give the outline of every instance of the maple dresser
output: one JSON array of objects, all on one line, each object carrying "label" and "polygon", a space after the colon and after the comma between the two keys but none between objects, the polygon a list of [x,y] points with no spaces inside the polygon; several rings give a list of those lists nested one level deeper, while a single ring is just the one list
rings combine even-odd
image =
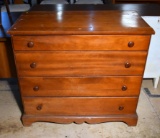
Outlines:
[{"label": "maple dresser", "polygon": [[138,117],[136,111],[146,59],[151,36],[154,32],[135,11],[130,11],[54,11],[46,12],[48,11],[38,12],[31,11],[23,14],[21,16],[8,32],[11,35],[19,83],[22,100],[24,109],[24,113],[22,119],[24,125],[28,126],[37,121],[61,123],[84,123],[100,123],[110,121],[119,121],[124,122],[131,126],[136,125]]}]

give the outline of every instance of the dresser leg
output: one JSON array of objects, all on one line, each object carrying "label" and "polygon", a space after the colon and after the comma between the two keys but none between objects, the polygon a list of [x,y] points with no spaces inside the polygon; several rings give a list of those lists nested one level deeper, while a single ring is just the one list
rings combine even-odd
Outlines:
[{"label": "dresser leg", "polygon": [[136,126],[138,121],[138,117],[136,118],[130,118],[125,120],[124,122],[129,126]]},{"label": "dresser leg", "polygon": [[27,115],[23,115],[22,118],[22,122],[23,126],[27,126],[25,127],[29,126],[27,127],[31,126],[34,121],[33,122],[32,118],[27,117]]}]

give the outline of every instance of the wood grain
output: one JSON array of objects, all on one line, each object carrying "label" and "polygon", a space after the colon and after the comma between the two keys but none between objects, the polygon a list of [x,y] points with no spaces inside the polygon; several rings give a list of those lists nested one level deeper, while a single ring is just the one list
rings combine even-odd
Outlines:
[{"label": "wood grain", "polygon": [[[113,51],[109,52],[99,51],[70,51],[72,52],[64,51],[56,51],[54,52],[17,52],[15,55],[18,72],[19,76],[23,77],[24,76],[49,76],[47,77],[56,76],[95,76],[116,75],[142,75],[143,73],[146,60],[147,52],[141,52],[137,51],[133,52],[124,51],[124,52]],[[129,68],[125,68],[125,63],[131,63],[131,67]],[[29,65],[33,63],[37,64],[35,68],[31,68]]]},{"label": "wood grain", "polygon": [[14,35],[49,35],[58,34],[62,35],[66,34],[71,35],[75,34],[79,35],[81,34],[86,35],[84,34],[99,35],[132,35],[149,35],[155,32],[154,31],[154,30],[150,28],[148,24],[144,22],[144,21],[136,12],[132,11],[123,11],[109,10],[107,11],[73,11],[75,12],[69,11],[55,11],[51,12],[43,11],[44,12],[36,11],[32,11],[24,13],[8,32],[9,34]]},{"label": "wood grain", "polygon": [[[66,98],[63,97],[59,98],[50,98],[44,97],[46,98],[30,97],[23,97],[24,108],[24,112],[27,114],[34,115],[43,115],[41,114],[48,115],[81,115],[79,116],[88,115],[109,115],[116,114],[114,115],[121,114],[135,114],[136,112],[137,103],[138,99],[137,97],[125,97],[121,98],[113,97],[108,98],[104,97],[88,97],[90,98],[82,97],[76,98],[72,97]],[[119,110],[119,109],[121,105],[124,109],[123,110]],[[39,106],[42,106],[40,110],[36,108]]]},{"label": "wood grain", "polygon": [[[25,37],[15,36],[13,38],[13,46],[15,50],[22,50],[29,51],[36,50],[40,51],[47,50],[61,50],[59,51],[66,50],[130,50],[147,50],[150,42],[150,35],[143,36],[135,35],[88,35],[55,35],[50,36],[23,36]],[[130,42],[134,42],[134,46],[133,47],[129,47],[128,44]],[[33,47],[28,47],[28,43],[29,43],[31,42],[33,43]]]},{"label": "wood grain", "polygon": [[[139,94],[141,85],[142,77],[136,76],[131,76],[123,77],[119,76],[119,77],[108,76],[106,77],[43,77],[45,78],[39,77],[35,77],[29,78],[31,77],[19,78],[21,91],[22,96],[54,96],[59,97],[64,96],[62,97],[68,96],[66,97],[75,96],[79,97],[82,96],[88,97],[90,96],[94,97],[101,96],[126,96],[124,97],[131,96],[138,96]],[[122,90],[123,85],[127,87],[127,90]],[[34,88],[37,87],[37,89]]]}]

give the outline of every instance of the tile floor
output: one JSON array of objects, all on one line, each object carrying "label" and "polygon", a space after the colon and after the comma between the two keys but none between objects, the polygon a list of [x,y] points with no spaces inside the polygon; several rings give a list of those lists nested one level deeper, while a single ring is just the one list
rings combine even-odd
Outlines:
[{"label": "tile floor", "polygon": [[[0,138],[160,138],[160,97],[158,97],[160,93],[160,83],[158,89],[154,89],[152,84],[152,80],[144,80],[142,84],[142,88],[140,96],[137,111],[139,118],[138,123],[136,127],[128,127],[125,123],[119,122],[110,122],[98,124],[91,125],[87,124],[66,124],[44,123],[40,122],[34,123],[29,127],[23,127],[23,126],[20,120],[21,116],[21,105],[19,93],[17,84],[14,79],[7,82],[6,80],[0,80]],[[148,96],[143,89],[144,88],[148,88],[152,96],[153,95],[158,95],[153,98]]]}]

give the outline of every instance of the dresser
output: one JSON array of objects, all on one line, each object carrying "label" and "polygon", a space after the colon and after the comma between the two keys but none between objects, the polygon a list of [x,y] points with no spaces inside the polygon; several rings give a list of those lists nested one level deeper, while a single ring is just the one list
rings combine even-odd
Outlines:
[{"label": "dresser", "polygon": [[138,117],[136,112],[143,74],[146,61],[151,34],[153,34],[154,30],[148,26],[148,25],[135,11],[90,11],[68,11],[59,10],[51,12],[43,11],[32,11],[24,13],[11,28],[8,32],[12,38],[12,43],[19,83],[20,90],[24,111],[22,118],[23,125],[28,126],[35,122],[73,123],[72,122],[79,124],[82,123],[94,123],[111,122],[115,121],[124,122],[130,126],[135,126],[137,123]]}]

